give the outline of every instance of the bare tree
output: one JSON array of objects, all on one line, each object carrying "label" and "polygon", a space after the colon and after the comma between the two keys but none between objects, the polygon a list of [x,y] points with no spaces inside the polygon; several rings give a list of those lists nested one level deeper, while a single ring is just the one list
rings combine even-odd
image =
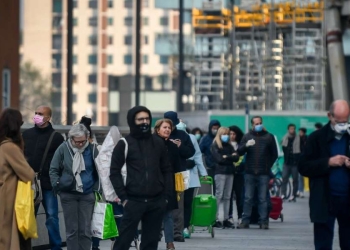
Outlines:
[{"label": "bare tree", "polygon": [[50,79],[42,74],[39,69],[34,66],[31,62],[24,62],[20,67],[20,109],[23,116],[23,121],[31,123],[34,112],[37,107],[41,105],[46,105],[51,107],[51,97],[52,89]]}]

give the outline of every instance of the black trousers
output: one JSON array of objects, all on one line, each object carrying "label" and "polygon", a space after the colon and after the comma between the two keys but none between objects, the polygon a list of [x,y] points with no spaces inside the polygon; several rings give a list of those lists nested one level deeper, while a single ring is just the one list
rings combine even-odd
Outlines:
[{"label": "black trousers", "polygon": [[129,200],[126,204],[124,208],[124,212],[123,217],[119,231],[119,236],[116,241],[114,245],[113,250],[129,250],[132,241],[133,241],[140,220],[142,224],[141,243],[141,250],[158,250],[158,244],[159,234],[166,207],[166,201],[162,198],[156,201],[146,202],[141,202]]},{"label": "black trousers", "polygon": [[195,188],[190,188],[184,191],[184,228],[188,228],[189,226],[192,213],[192,205],[194,193]]},{"label": "black trousers", "polygon": [[243,197],[244,193],[244,175],[242,174],[236,174],[234,177],[234,181],[233,183],[230,201],[229,215],[230,217],[232,216],[233,218],[233,197],[235,193],[236,198],[236,202],[237,212],[238,218],[242,218],[243,208],[244,201]]},{"label": "black trousers", "polygon": [[315,250],[332,250],[333,241],[334,233],[335,220],[337,219],[339,227],[339,238],[340,248],[343,250],[350,250],[350,213],[349,215],[350,208],[350,204],[349,197],[331,196],[330,201],[330,208],[329,215],[328,219],[326,223],[314,223],[314,240]]}]

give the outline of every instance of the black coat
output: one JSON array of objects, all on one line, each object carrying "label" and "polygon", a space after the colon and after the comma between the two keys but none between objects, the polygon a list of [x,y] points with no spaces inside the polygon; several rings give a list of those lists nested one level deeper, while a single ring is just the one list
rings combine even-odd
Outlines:
[{"label": "black coat", "polygon": [[[24,142],[24,154],[29,164],[35,172],[40,172],[40,167],[47,144],[51,134],[55,131],[50,123],[47,127],[43,128],[34,127],[26,130],[22,134]],[[56,133],[54,136],[41,172],[41,184],[42,188],[47,190],[51,190],[52,188],[49,175],[49,172],[51,161],[57,148],[63,143],[64,139],[60,133]]]},{"label": "black coat", "polygon": [[[238,153],[243,156],[246,152],[245,171],[246,174],[263,175],[269,175],[270,171],[278,157],[277,147],[275,139],[273,135],[265,131],[259,132],[251,131],[243,137],[238,149]],[[248,147],[246,147],[247,140],[255,139],[255,145]]]},{"label": "black coat", "polygon": [[[236,162],[240,159],[238,154],[234,156],[231,154],[235,153],[235,151],[233,147],[230,143],[222,143],[222,148],[219,148],[216,142],[214,141],[211,147],[211,151],[213,158],[215,166],[215,174],[223,174],[227,175],[234,174],[235,170],[234,162]],[[228,156],[224,159],[223,157],[224,155]]]},{"label": "black coat", "polygon": [[179,139],[181,140],[181,144],[179,148],[179,152],[181,165],[182,167],[186,167],[186,161],[187,159],[192,157],[195,153],[195,149],[192,143],[191,139],[187,133],[183,131],[179,130],[175,127],[170,136],[169,139]]},{"label": "black coat", "polygon": [[[309,202],[310,210],[310,218],[313,223],[324,223],[327,221],[329,213],[329,203],[330,195],[329,180],[330,168],[328,164],[329,160],[331,157],[331,152],[330,145],[335,136],[335,132],[331,128],[329,122],[327,125],[309,135],[303,152],[302,152],[298,167],[300,174],[309,178],[310,198]],[[350,157],[349,150],[349,141],[350,137],[347,133],[342,136],[346,136],[348,142],[346,156]]]}]

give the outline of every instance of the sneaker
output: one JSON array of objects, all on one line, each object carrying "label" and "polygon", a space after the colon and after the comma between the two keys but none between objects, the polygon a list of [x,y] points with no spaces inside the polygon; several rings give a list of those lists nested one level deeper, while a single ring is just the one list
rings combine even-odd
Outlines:
[{"label": "sneaker", "polygon": [[238,218],[237,226],[242,223],[242,218]]},{"label": "sneaker", "polygon": [[291,202],[296,202],[296,197],[292,196],[291,196],[288,201]]},{"label": "sneaker", "polygon": [[234,220],[231,216],[228,220],[230,222],[233,224],[234,224]]},{"label": "sneaker", "polygon": [[190,238],[190,236],[191,236],[189,231],[186,227],[183,232],[184,239],[185,238]]},{"label": "sneaker", "polygon": [[233,222],[230,221],[230,219],[226,219],[228,220],[224,220],[223,224],[223,228],[230,228],[234,229],[235,227],[233,223]]},{"label": "sneaker", "polygon": [[166,245],[166,249],[169,250],[175,250],[175,247],[173,242],[168,243]]},{"label": "sneaker", "polygon": [[222,224],[218,219],[213,226],[214,227],[218,228],[222,228],[224,226]]},{"label": "sneaker", "polygon": [[304,198],[304,193],[302,192],[300,192],[299,195],[300,198]]},{"label": "sneaker", "polygon": [[243,223],[244,222],[240,223],[237,228],[238,229],[248,229],[249,228],[249,224]]},{"label": "sneaker", "polygon": [[260,225],[260,229],[265,229],[265,230],[269,229],[269,225],[265,223],[264,223]]},{"label": "sneaker", "polygon": [[282,195],[281,198],[282,200],[286,200],[288,199],[284,196],[286,195]]}]

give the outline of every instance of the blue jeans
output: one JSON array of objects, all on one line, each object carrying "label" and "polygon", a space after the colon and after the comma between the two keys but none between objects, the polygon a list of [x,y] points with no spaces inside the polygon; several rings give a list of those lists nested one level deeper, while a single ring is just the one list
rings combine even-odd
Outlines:
[{"label": "blue jeans", "polygon": [[166,243],[170,243],[174,242],[174,222],[172,213],[173,211],[171,210],[166,212],[163,219],[164,229],[164,233],[165,241]]},{"label": "blue jeans", "polygon": [[299,187],[298,185],[299,189],[298,187],[299,190],[297,191],[302,192],[304,192],[304,177],[303,176],[299,174]]},{"label": "blue jeans", "polygon": [[245,194],[243,212],[242,219],[242,223],[249,224],[253,206],[256,202],[254,198],[255,189],[258,193],[258,206],[259,220],[259,224],[268,224],[268,212],[267,199],[268,183],[270,178],[269,175],[259,175],[245,174]]},{"label": "blue jeans", "polygon": [[[57,197],[53,192],[52,190],[46,190],[42,189],[42,193],[43,197],[42,203],[45,211],[46,217],[46,224],[45,222],[48,232],[49,239],[50,245],[52,250],[61,250],[61,244],[62,244],[61,240],[59,227],[58,210],[58,202]],[[35,208],[35,213],[37,216],[38,208],[39,210],[39,205],[38,204]]]},{"label": "blue jeans", "polygon": [[335,220],[337,219],[339,227],[339,241],[341,249],[350,249],[350,216],[349,212],[350,210],[349,197],[331,196],[330,199],[330,206],[328,219],[326,223],[314,223],[314,240],[315,250],[332,250],[334,231]]}]

